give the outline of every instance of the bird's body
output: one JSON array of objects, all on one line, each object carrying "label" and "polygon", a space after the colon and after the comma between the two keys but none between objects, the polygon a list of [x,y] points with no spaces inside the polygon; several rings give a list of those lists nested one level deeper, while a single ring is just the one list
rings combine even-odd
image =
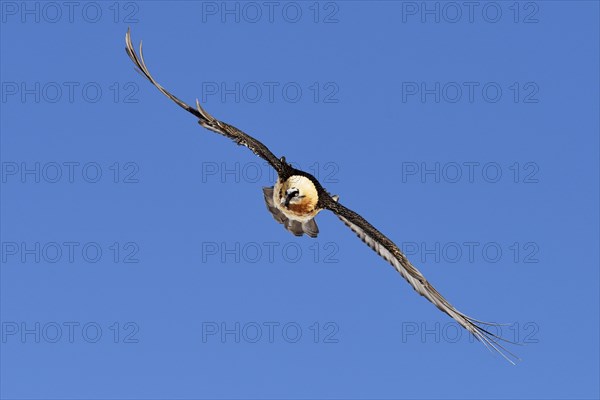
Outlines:
[{"label": "bird's body", "polygon": [[263,188],[267,208],[271,213],[276,221],[284,225],[287,230],[297,236],[307,235],[311,237],[317,237],[319,231],[314,219],[319,212],[323,210],[320,200],[329,196],[314,177],[307,173],[293,168],[282,159],[284,170],[279,176],[274,186]]},{"label": "bird's body", "polygon": [[314,183],[308,177],[301,175],[294,175],[284,180],[278,178],[273,191],[273,200],[276,207],[288,218],[302,222],[306,222],[314,218],[321,209],[318,206],[318,193]]},{"label": "bird's body", "polygon": [[285,157],[278,158],[261,142],[231,125],[216,119],[202,108],[197,99],[195,108],[188,105],[162,87],[150,74],[144,62],[141,43],[138,56],[133,47],[129,30],[126,36],[126,51],[141,73],[159,90],[166,96],[198,119],[198,123],[205,128],[233,140],[237,144],[245,146],[268,163],[277,172],[278,178],[273,187],[263,188],[265,202],[269,211],[277,222],[283,224],[286,229],[296,236],[306,235],[317,238],[319,231],[314,218],[323,210],[330,210],[363,241],[381,257],[390,263],[413,288],[416,292],[423,296],[465,328],[487,347],[496,351],[513,364],[511,358],[519,359],[503,347],[498,341],[508,341],[490,332],[482,326],[498,326],[499,324],[484,322],[474,319],[459,311],[448,302],[426,279],[393,242],[357,213],[340,204],[337,196],[330,195],[321,185],[315,177],[308,173],[294,168],[286,162]]}]

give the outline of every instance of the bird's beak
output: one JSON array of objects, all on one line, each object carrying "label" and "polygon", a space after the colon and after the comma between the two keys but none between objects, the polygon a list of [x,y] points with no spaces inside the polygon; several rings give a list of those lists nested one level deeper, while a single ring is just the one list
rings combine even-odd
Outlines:
[{"label": "bird's beak", "polygon": [[287,208],[292,198],[296,197],[296,198],[300,199],[306,197],[303,195],[299,196],[295,196],[295,192],[291,192],[286,194],[286,198],[284,199],[282,199],[282,203],[284,203]]}]

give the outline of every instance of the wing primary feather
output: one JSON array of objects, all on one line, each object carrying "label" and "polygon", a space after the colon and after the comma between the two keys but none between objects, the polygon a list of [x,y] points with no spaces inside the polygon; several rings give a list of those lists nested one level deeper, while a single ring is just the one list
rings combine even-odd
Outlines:
[{"label": "wing primary feather", "polygon": [[198,111],[207,121],[211,121],[215,120],[214,117],[206,112],[200,104],[198,99],[196,97],[196,107]]},{"label": "wing primary feather", "polygon": [[196,98],[196,108],[190,106],[168,91],[154,79],[147,67],[144,59],[142,41],[140,41],[139,50],[139,56],[135,50],[132,42],[130,29],[128,29],[125,38],[126,46],[125,51],[134,64],[137,72],[141,74],[156,87],[159,91],[182,108],[197,117],[199,124],[205,128],[224,136],[232,140],[238,144],[249,148],[252,152],[266,161],[280,174],[286,167],[265,145],[256,139],[233,126],[219,120],[215,118],[203,109]]},{"label": "wing primary feather", "polygon": [[457,322],[490,350],[499,354],[513,365],[521,359],[498,342],[500,341],[513,344],[518,344],[493,333],[478,324],[489,327],[511,325],[479,321],[466,315],[459,311],[446,300],[425,278],[416,267],[414,267],[398,247],[389,239],[358,214],[342,205],[337,201],[330,199],[324,206],[335,213],[358,237],[383,258],[389,262],[413,288],[416,291]]},{"label": "wing primary feather", "polygon": [[204,118],[194,109],[169,92],[154,79],[146,66],[143,54],[143,42],[140,40],[139,51],[139,58],[135,51],[132,43],[130,29],[127,30],[126,37],[126,51],[130,58],[134,63],[138,71],[143,75],[162,93],[184,109],[199,118]]}]

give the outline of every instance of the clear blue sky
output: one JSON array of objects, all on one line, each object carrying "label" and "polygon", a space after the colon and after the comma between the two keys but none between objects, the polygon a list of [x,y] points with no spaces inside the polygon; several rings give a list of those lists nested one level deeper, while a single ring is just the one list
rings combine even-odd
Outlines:
[{"label": "clear blue sky", "polygon": [[[599,47],[599,3],[558,1],[474,3],[366,2],[148,2],[30,3],[1,1],[1,288],[0,395],[10,399],[75,398],[598,398],[599,352]],[[265,208],[261,187],[272,185],[273,175],[253,153],[205,130],[136,74],[124,51],[124,35],[129,25],[136,43],[143,38],[146,61],[157,79],[186,102],[200,98],[209,112],[261,139],[274,153],[317,175],[328,189],[401,246],[426,277],[460,310],[479,319],[511,323],[500,333],[526,345],[509,347],[524,360],[514,367],[471,340],[452,320],[419,295],[391,268],[329,212],[317,217],[321,233],[317,239],[294,237],[275,222]]]}]

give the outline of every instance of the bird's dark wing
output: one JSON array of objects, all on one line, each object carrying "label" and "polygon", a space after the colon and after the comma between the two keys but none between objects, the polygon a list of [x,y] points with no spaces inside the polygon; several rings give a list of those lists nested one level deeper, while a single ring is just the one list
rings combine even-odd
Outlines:
[{"label": "bird's dark wing", "polygon": [[325,207],[333,212],[364,242],[395,268],[401,275],[418,293],[426,298],[442,311],[450,316],[489,348],[494,350],[501,354],[505,359],[514,364],[513,360],[518,361],[518,357],[506,350],[497,340],[513,343],[492,333],[480,325],[497,326],[501,324],[489,323],[476,320],[462,313],[455,308],[429,283],[416,267],[414,267],[398,247],[389,239],[358,214],[331,198],[326,203]]},{"label": "bird's dark wing", "polygon": [[139,48],[139,56],[135,51],[131,39],[130,30],[128,29],[125,40],[127,53],[136,66],[138,71],[144,76],[162,93],[181,107],[192,114],[197,117],[200,125],[210,130],[220,134],[248,148],[258,156],[265,160],[280,174],[285,166],[283,162],[275,156],[264,144],[233,126],[216,119],[205,111],[196,99],[196,109],[190,106],[169,92],[158,83],[151,75],[144,61],[141,41]]}]

